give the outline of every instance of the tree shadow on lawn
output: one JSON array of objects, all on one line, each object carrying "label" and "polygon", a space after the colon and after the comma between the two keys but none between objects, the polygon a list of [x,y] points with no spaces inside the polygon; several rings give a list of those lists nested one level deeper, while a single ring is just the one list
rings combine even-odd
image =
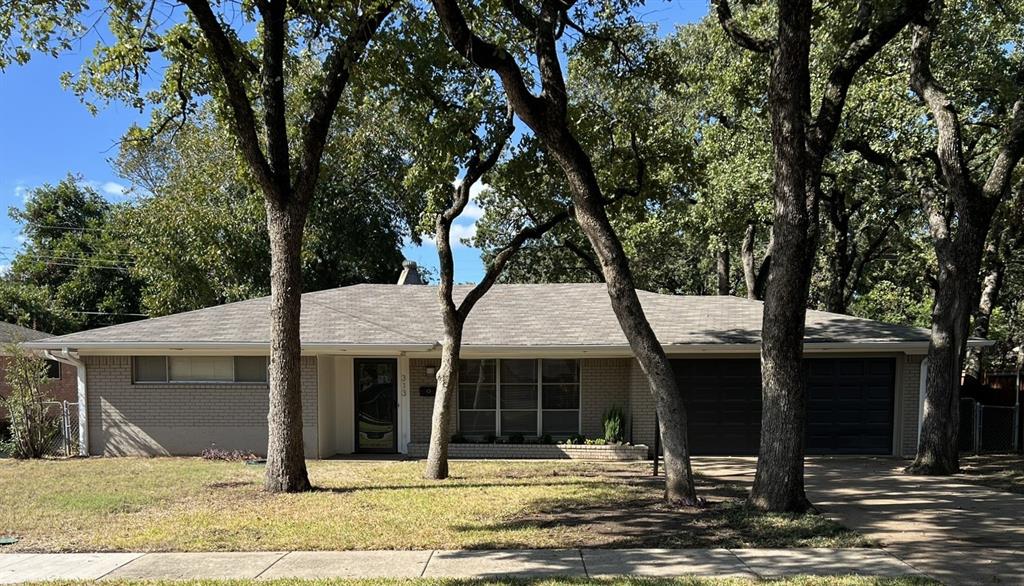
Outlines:
[{"label": "tree shadow on lawn", "polygon": [[[513,531],[533,528],[551,530],[568,529],[567,534],[584,536],[568,539],[564,547],[605,548],[780,548],[803,547],[872,547],[878,545],[818,513],[795,515],[765,513],[747,508],[744,503],[748,493],[745,486],[695,474],[699,496],[708,500],[705,507],[672,507],[663,502],[664,478],[643,477],[624,481],[635,497],[616,502],[592,502],[568,499],[541,504],[535,509],[500,523],[458,527],[467,531]],[[480,548],[501,547],[508,544],[482,543],[475,546]]]}]

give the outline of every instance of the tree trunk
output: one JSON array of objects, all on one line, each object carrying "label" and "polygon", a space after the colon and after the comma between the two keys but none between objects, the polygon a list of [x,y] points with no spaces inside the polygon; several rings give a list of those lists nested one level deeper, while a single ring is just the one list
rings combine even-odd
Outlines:
[{"label": "tree trunk", "polygon": [[613,310],[637,360],[647,377],[660,421],[665,458],[666,484],[665,498],[671,504],[693,506],[699,504],[694,487],[688,447],[685,406],[670,363],[645,315],[635,288],[625,252],[607,216],[600,190],[589,159],[574,138],[566,133],[545,133],[547,146],[564,171],[573,197],[576,220],[587,237],[600,262]]},{"label": "tree trunk", "polygon": [[436,375],[437,383],[433,411],[428,457],[424,477],[433,480],[443,480],[449,476],[448,450],[453,428],[453,416],[456,411],[456,404],[458,384],[458,368],[462,337],[463,324],[454,316],[445,316],[445,333],[442,345],[442,359]]},{"label": "tree trunk", "polygon": [[956,238],[935,243],[939,264],[933,308],[923,415],[918,450],[915,461],[905,470],[909,473],[923,475],[949,475],[959,472],[959,404],[963,357],[966,350],[971,310],[975,299],[986,230],[979,230],[979,224],[989,225],[987,221],[968,212],[962,219]]},{"label": "tree trunk", "polygon": [[750,220],[747,224],[741,249],[741,257],[743,268],[746,287],[747,298],[753,300],[759,300],[757,289],[757,276],[755,269],[754,251],[756,236],[756,223]]},{"label": "tree trunk", "polygon": [[809,251],[814,245],[809,236],[806,125],[809,109],[809,60],[811,5],[809,0],[779,0],[779,34],[770,81],[770,98],[775,186],[772,257],[764,300],[761,357],[762,379],[762,424],[758,462],[749,504],[758,509],[780,512],[802,512],[810,506],[804,491],[805,385],[803,366],[803,342],[812,255]]},{"label": "tree trunk", "polygon": [[731,284],[730,279],[730,251],[723,235],[718,245],[717,266],[717,291],[718,295],[730,295]]},{"label": "tree trunk", "polygon": [[[990,269],[983,280],[981,293],[974,317],[973,336],[984,339],[988,336],[992,313],[997,304],[1002,285],[1005,268],[1005,263],[1002,256],[1002,245],[1003,231],[999,230],[995,233],[993,241],[988,244],[986,252],[990,260]],[[982,367],[981,362],[981,348],[974,347],[968,349],[964,367],[965,375],[980,381]]]},{"label": "tree trunk", "polygon": [[269,386],[268,441],[265,489],[272,492],[301,492],[311,489],[304,458],[301,382],[301,358],[300,325],[302,282],[301,275],[301,238],[306,215],[299,205],[281,206],[268,202],[266,206],[271,250],[271,346],[269,370]]},{"label": "tree trunk", "polygon": [[759,266],[755,267],[756,223],[752,219],[748,222],[741,248],[741,259],[743,267],[747,298],[751,300],[762,300],[770,266],[772,242],[770,238],[767,252]]},{"label": "tree trunk", "polygon": [[831,268],[826,301],[826,310],[833,313],[845,314],[847,310],[847,288],[853,264],[850,246],[850,215],[846,205],[844,193],[837,190],[833,193],[829,206],[828,216],[833,228],[833,264]]}]

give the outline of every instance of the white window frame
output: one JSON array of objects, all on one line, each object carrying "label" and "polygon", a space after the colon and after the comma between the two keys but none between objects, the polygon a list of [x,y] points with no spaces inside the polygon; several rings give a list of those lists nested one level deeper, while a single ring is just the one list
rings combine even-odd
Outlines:
[{"label": "white window frame", "polygon": [[[160,381],[141,381],[137,379],[137,359],[141,357],[150,358],[154,356],[143,356],[135,355],[131,357],[132,381],[132,385],[249,385],[269,386],[269,359],[267,359],[267,381],[237,381],[236,360],[239,356],[230,355],[232,373],[231,380],[176,380],[171,378],[170,355],[159,356],[164,359],[165,367],[165,379]],[[174,357],[177,358],[193,358],[192,354]],[[210,356],[205,355],[196,357],[224,357],[219,355]]]},{"label": "white window frame", "polygon": [[[544,391],[543,374],[543,361],[551,359],[539,358],[510,358],[507,360],[534,360],[537,366],[536,393],[537,400],[536,409],[536,428],[534,434],[522,434],[527,437],[540,437],[544,436],[543,419],[543,395]],[[483,358],[481,359],[461,359],[468,362],[473,361],[483,362],[490,360],[494,360],[495,376],[494,436],[499,437],[506,436],[501,428],[501,415],[503,410],[501,406],[501,395],[502,391],[501,374],[501,358]],[[582,429],[582,360],[575,358],[560,359],[561,360],[572,360],[576,366],[577,381],[576,386],[579,400],[577,409],[546,409],[552,412],[577,412],[577,426],[576,431],[567,435],[580,434]],[[457,429],[461,434],[461,412],[486,412],[492,409],[461,409],[461,391],[457,388]],[[529,410],[517,409],[508,409],[509,412],[525,412]],[[473,431],[468,433],[476,435]]]}]

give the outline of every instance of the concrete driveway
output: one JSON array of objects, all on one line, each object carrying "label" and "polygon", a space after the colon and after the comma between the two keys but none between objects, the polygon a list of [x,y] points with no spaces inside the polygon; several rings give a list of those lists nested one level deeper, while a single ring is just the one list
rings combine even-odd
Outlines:
[{"label": "concrete driveway", "polygon": [[[809,457],[806,466],[806,485],[809,498],[824,514],[882,544],[885,548],[917,569],[947,583],[1024,583],[1024,495],[1003,492],[969,484],[959,477],[913,477],[900,473],[907,461],[891,458],[843,457]],[[694,472],[749,484],[753,481],[755,458],[694,458]]]}]

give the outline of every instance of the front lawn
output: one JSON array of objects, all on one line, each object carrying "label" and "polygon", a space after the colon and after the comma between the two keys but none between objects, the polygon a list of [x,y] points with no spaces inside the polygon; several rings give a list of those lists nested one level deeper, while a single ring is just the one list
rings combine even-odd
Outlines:
[{"label": "front lawn", "polygon": [[609,464],[574,462],[453,461],[451,479],[443,482],[423,481],[421,461],[310,461],[309,470],[316,492],[292,495],[272,495],[261,491],[262,468],[231,462],[214,462],[191,458],[94,458],[59,461],[0,461],[0,533],[19,537],[17,545],[0,547],[0,552],[27,551],[242,551],[402,549],[633,547],[850,547],[869,545],[862,537],[820,516],[764,515],[740,507],[745,489],[710,478],[699,477],[699,492],[711,502],[705,509],[671,509],[661,504],[661,482],[650,477],[650,464]]}]

